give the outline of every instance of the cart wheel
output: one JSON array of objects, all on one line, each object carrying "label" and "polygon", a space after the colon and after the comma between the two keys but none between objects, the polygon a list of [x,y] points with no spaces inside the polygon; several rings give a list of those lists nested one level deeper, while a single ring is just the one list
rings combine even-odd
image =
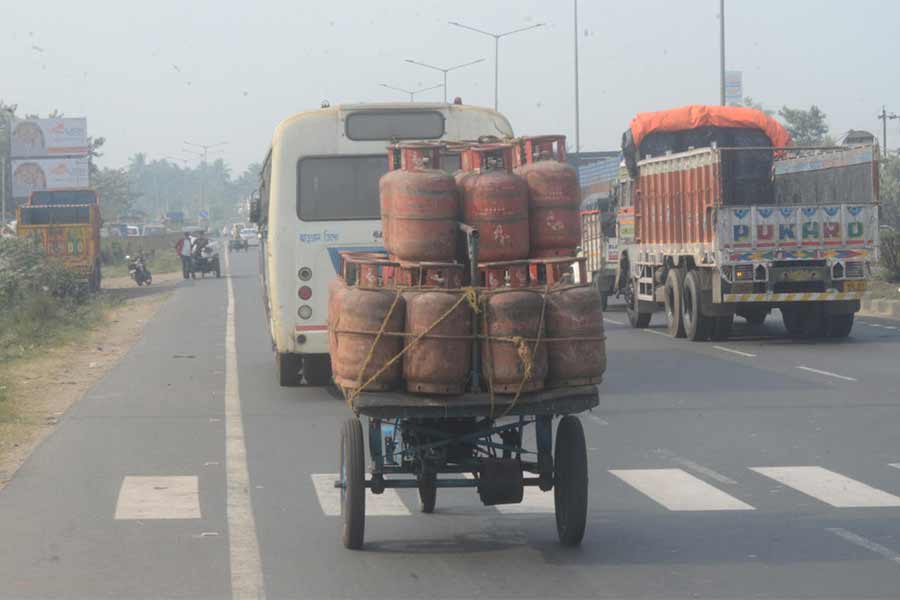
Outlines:
[{"label": "cart wheel", "polygon": [[365,462],[362,426],[358,419],[352,418],[344,422],[341,435],[341,468],[340,477],[343,484],[341,491],[341,511],[343,520],[342,539],[343,545],[349,549],[361,549],[363,544],[365,520]]},{"label": "cart wheel", "polygon": [[436,493],[437,489],[434,482],[435,477],[434,475],[424,476],[420,483],[418,488],[419,494],[421,512],[427,514],[433,513],[436,502]]},{"label": "cart wheel", "polygon": [[578,546],[581,542],[585,531],[587,512],[588,480],[586,443],[582,426],[577,417],[569,415],[562,418],[557,429],[554,466],[555,472],[554,498],[557,529],[560,542],[565,546]]}]

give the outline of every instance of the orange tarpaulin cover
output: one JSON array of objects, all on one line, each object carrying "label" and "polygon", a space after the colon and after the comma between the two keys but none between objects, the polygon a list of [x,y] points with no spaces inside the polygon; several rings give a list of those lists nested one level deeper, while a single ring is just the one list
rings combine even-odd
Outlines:
[{"label": "orange tarpaulin cover", "polygon": [[632,120],[630,126],[635,146],[639,146],[642,140],[652,132],[661,131],[668,132],[688,130],[706,126],[756,128],[765,132],[774,147],[788,146],[791,141],[790,135],[779,122],[760,111],[752,108],[727,106],[689,105],[679,108],[656,112],[638,113]]}]

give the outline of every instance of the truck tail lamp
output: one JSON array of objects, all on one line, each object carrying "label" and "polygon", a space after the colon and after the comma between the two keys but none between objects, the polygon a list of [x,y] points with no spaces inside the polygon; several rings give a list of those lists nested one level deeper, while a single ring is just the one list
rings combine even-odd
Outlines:
[{"label": "truck tail lamp", "polygon": [[748,282],[753,280],[754,270],[752,264],[739,264],[734,267],[734,281],[740,282],[743,281],[748,281]]}]

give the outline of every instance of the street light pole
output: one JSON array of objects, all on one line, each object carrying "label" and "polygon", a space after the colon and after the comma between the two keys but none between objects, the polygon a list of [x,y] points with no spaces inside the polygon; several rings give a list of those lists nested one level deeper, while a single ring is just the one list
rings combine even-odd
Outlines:
[{"label": "street light pole", "polygon": [[422,88],[415,90],[410,90],[403,88],[398,87],[383,83],[379,83],[379,86],[389,89],[404,93],[409,95],[409,101],[414,102],[415,95],[424,92],[433,90],[438,88],[443,87],[444,84],[438,84],[433,86]]},{"label": "street light pole", "polygon": [[473,65],[484,61],[486,59],[482,58],[477,60],[457,65],[447,68],[442,68],[422,62],[410,59],[405,59],[405,62],[421,66],[442,72],[443,76],[443,91],[444,103],[447,102],[447,73],[464,67]]},{"label": "street light pole", "polygon": [[579,32],[578,19],[578,0],[573,0],[574,8],[574,60],[575,82],[575,162],[577,167],[580,157],[580,124],[579,73],[578,36]]},{"label": "street light pole", "polygon": [[487,36],[493,37],[495,42],[494,94],[494,109],[498,111],[498,104],[499,54],[499,39],[505,37],[518,33],[544,26],[546,23],[540,23],[502,33],[496,33],[483,30],[454,21],[450,21],[449,24],[460,28],[469,30]]},{"label": "street light pole", "polygon": [[726,103],[725,70],[725,0],[720,0],[720,103],[723,107]]}]

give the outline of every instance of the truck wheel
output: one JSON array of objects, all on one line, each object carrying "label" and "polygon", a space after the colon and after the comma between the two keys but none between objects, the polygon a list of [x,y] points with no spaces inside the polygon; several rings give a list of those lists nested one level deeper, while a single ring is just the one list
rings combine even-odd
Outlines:
[{"label": "truck wheel", "polygon": [[731,335],[733,326],[733,315],[724,316],[714,317],[712,320],[711,339],[715,341],[720,341],[725,340]]},{"label": "truck wheel", "polygon": [[555,512],[558,536],[561,544],[565,546],[578,546],[582,541],[586,525],[588,493],[588,472],[586,443],[583,428],[578,418],[572,415],[568,415],[562,418],[557,428],[554,462],[555,479],[554,488]]},{"label": "truck wheel", "polygon": [[279,385],[282,387],[294,387],[300,385],[301,379],[300,371],[301,367],[302,356],[297,354],[287,353],[276,353],[276,368]]},{"label": "truck wheel", "polygon": [[631,279],[626,286],[625,293],[625,300],[626,312],[630,323],[633,328],[647,328],[649,324],[653,313],[640,313],[638,297],[636,292],[638,284],[636,279]]},{"label": "truck wheel", "polygon": [[682,269],[669,269],[664,288],[665,294],[665,309],[668,327],[668,333],[674,337],[679,338],[685,338],[684,324],[682,316],[682,298],[684,277]]},{"label": "truck wheel", "polygon": [[332,381],[332,372],[330,358],[329,354],[316,354],[312,355],[304,355],[303,360],[303,374],[308,385],[313,386],[324,386],[329,385]]},{"label": "truck wheel", "polygon": [[340,477],[342,485],[341,490],[341,515],[343,519],[342,536],[342,544],[349,549],[361,549],[363,545],[365,524],[365,461],[362,426],[357,418],[350,418],[344,422],[341,434],[341,452]]},{"label": "truck wheel", "polygon": [[825,335],[830,338],[844,338],[848,337],[852,329],[854,321],[854,313],[848,314],[825,316]]},{"label": "truck wheel", "polygon": [[682,315],[686,337],[692,341],[704,341],[710,336],[712,327],[712,319],[703,315],[700,307],[701,297],[701,291],[700,278],[696,271],[691,271],[685,277],[682,298]]},{"label": "truck wheel", "polygon": [[826,335],[827,322],[821,306],[817,303],[803,303],[799,305],[781,307],[784,326],[790,336],[795,337],[820,337]]}]

